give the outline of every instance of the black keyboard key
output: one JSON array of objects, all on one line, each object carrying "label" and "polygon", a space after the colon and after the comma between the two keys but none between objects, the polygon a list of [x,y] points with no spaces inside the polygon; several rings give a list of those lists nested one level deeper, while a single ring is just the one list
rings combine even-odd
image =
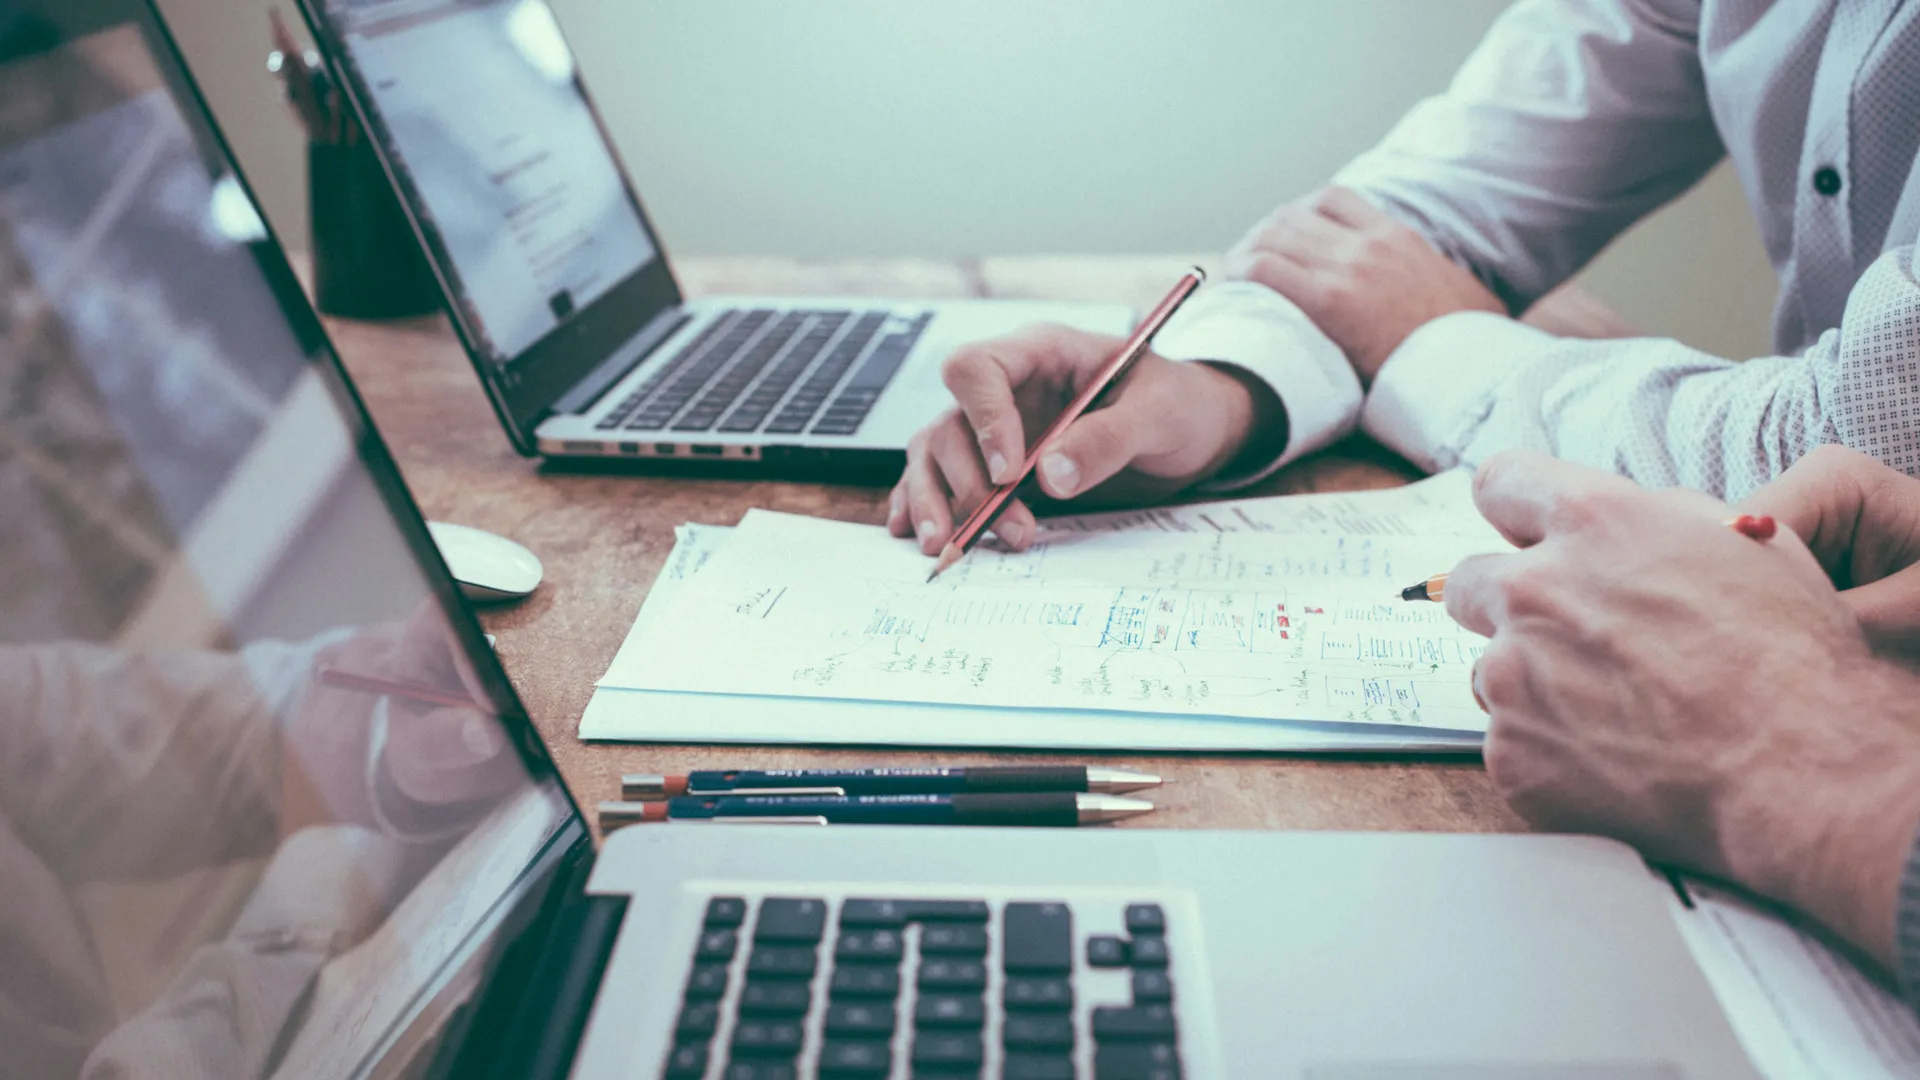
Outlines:
[{"label": "black keyboard key", "polygon": [[1154,935],[1136,936],[1131,942],[1130,951],[1132,965],[1145,968],[1163,968],[1169,965],[1169,951],[1165,937]]},{"label": "black keyboard key", "polygon": [[1066,905],[1058,903],[1008,903],[1004,909],[1003,965],[1006,972],[1041,973],[1066,973],[1072,969],[1072,914]]},{"label": "black keyboard key", "polygon": [[938,922],[963,922],[984,923],[989,920],[991,913],[988,903],[980,901],[925,900],[906,901],[909,918],[913,921],[925,923]]},{"label": "black keyboard key", "polygon": [[952,994],[930,993],[919,995],[915,1005],[914,1022],[917,1028],[943,1028],[969,1030],[980,1030],[985,1024],[985,1004],[979,994]]},{"label": "black keyboard key", "polygon": [[721,1080],[796,1080],[797,1073],[794,1066],[789,1062],[747,1060],[730,1062],[721,1074]]},{"label": "black keyboard key", "polygon": [[1171,1044],[1128,1044],[1098,1045],[1095,1055],[1094,1080],[1180,1080],[1181,1072],[1177,1052]]},{"label": "black keyboard key", "polygon": [[742,1020],[734,1027],[732,1039],[732,1053],[736,1056],[771,1057],[791,1059],[798,1054],[803,1042],[803,1028],[799,1022],[788,1020]]},{"label": "black keyboard key", "polygon": [[920,989],[933,991],[982,990],[986,984],[986,970],[984,964],[979,960],[942,958],[923,960],[919,968],[917,984]]},{"label": "black keyboard key", "polygon": [[1162,1004],[1130,1007],[1098,1007],[1093,1010],[1091,1026],[1095,1039],[1102,1042],[1121,1041],[1167,1042],[1173,1040],[1176,1030],[1174,1015],[1170,1007]]},{"label": "black keyboard key", "polygon": [[884,1039],[892,1035],[896,1020],[895,1009],[891,1003],[855,1002],[832,1003],[825,1013],[824,1030],[828,1036],[858,1039]]},{"label": "black keyboard key", "polygon": [[734,403],[752,381],[788,344],[799,330],[806,317],[805,312],[795,312],[787,315],[727,369],[724,373],[674,427],[676,431],[706,430]]},{"label": "black keyboard key", "polygon": [[883,1041],[861,1040],[857,1041],[829,1038],[823,1045],[819,1063],[819,1075],[824,1078],[855,1077],[885,1077],[892,1069],[891,1045]]},{"label": "black keyboard key", "polygon": [[1088,938],[1086,945],[1086,959],[1089,966],[1097,968],[1127,967],[1129,954],[1128,943],[1125,939],[1109,935],[1097,935]]},{"label": "black keyboard key", "polygon": [[748,972],[751,979],[811,979],[816,967],[817,957],[814,949],[806,947],[761,946],[754,949],[749,958]]},{"label": "black keyboard key", "polygon": [[1046,977],[1008,977],[1003,989],[1003,1006],[1010,1011],[1066,1011],[1072,1008],[1073,996],[1071,983],[1066,978]]},{"label": "black keyboard key", "polygon": [[1022,1052],[1010,1053],[1006,1055],[1001,1076],[1003,1080],[1076,1080],[1073,1060],[1069,1055]]},{"label": "black keyboard key", "polygon": [[750,981],[743,990],[737,1007],[741,1016],[762,1017],[798,1017],[806,1015],[811,1003],[811,986],[806,982],[791,980],[773,981]]},{"label": "black keyboard key", "polygon": [[1074,1026],[1068,1016],[1053,1014],[1011,1014],[1006,1017],[1002,1032],[1004,1045],[1009,1048],[1044,1050],[1071,1050],[1074,1043]]},{"label": "black keyboard key", "polygon": [[1165,913],[1160,905],[1148,903],[1129,904],[1125,910],[1125,924],[1129,933],[1134,935],[1147,934],[1164,934],[1166,927]]},{"label": "black keyboard key", "polygon": [[738,928],[744,920],[746,911],[746,903],[743,899],[735,897],[717,897],[709,900],[703,924],[710,929]]},{"label": "black keyboard key", "polygon": [[881,963],[898,964],[903,956],[904,944],[899,931],[888,929],[843,931],[836,942],[835,951],[836,961],[843,963]]},{"label": "black keyboard key", "polygon": [[851,998],[892,1000],[899,995],[901,980],[898,968],[881,966],[864,965],[837,968],[831,977],[830,994],[835,999]]},{"label": "black keyboard key", "polygon": [[917,1072],[926,1067],[941,1069],[978,1069],[984,1058],[984,1046],[980,1035],[971,1033],[943,1032],[917,1032],[914,1037],[912,1049],[912,1062]]},{"label": "black keyboard key", "polygon": [[737,933],[731,929],[707,930],[699,936],[696,944],[695,957],[697,961],[712,962],[720,962],[732,959],[737,945]]},{"label": "black keyboard key", "polygon": [[728,982],[728,968],[722,964],[702,964],[696,966],[690,975],[685,992],[687,998],[692,999],[718,998],[724,995]]},{"label": "black keyboard key", "polygon": [[978,924],[927,925],[922,931],[920,949],[923,954],[982,957],[986,955],[988,948],[988,938],[986,926]]},{"label": "black keyboard key", "polygon": [[816,944],[823,938],[827,908],[823,901],[815,899],[797,899],[771,898],[762,902],[754,936],[756,943],[774,942]]},{"label": "black keyboard key", "polygon": [[664,1072],[665,1077],[669,1080],[693,1080],[704,1075],[707,1067],[709,1051],[707,1045],[702,1042],[676,1046],[669,1054]]},{"label": "black keyboard key", "polygon": [[895,900],[850,898],[843,902],[840,912],[839,921],[842,928],[901,928],[908,922],[908,902]]},{"label": "black keyboard key", "polygon": [[719,1002],[710,1000],[688,1003],[682,1010],[674,1029],[677,1040],[687,1041],[710,1038],[717,1028],[719,1016]]},{"label": "black keyboard key", "polygon": [[1164,970],[1154,969],[1137,969],[1132,974],[1132,996],[1134,1005],[1163,1004],[1171,1002],[1173,998],[1173,986],[1171,978]]}]

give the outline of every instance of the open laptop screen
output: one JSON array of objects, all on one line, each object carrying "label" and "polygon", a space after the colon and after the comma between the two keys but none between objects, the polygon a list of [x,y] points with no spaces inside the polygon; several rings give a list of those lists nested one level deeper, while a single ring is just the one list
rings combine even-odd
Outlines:
[{"label": "open laptop screen", "polygon": [[541,856],[577,822],[530,727],[440,565],[384,451],[334,367],[318,328],[143,0],[0,0],[0,525],[0,1077],[355,1075],[398,1044],[483,939]]},{"label": "open laptop screen", "polygon": [[306,9],[345,77],[443,285],[467,346],[515,435],[658,313],[679,300],[654,239],[590,103],[561,30],[545,0],[307,0]]},{"label": "open laptop screen", "polygon": [[576,81],[572,55],[547,5],[527,0],[335,0],[327,9],[386,126],[396,164],[407,175],[449,258],[478,343],[494,364],[507,365],[575,313],[584,309],[655,257],[656,252]]}]

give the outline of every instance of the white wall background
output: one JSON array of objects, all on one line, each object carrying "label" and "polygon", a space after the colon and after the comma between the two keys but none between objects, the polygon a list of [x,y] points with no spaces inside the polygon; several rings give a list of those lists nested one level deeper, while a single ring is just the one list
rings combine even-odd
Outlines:
[{"label": "white wall background", "polygon": [[[670,251],[677,255],[766,253],[809,258],[1221,250],[1273,204],[1318,185],[1342,162],[1377,139],[1412,102],[1439,89],[1505,2],[1501,0],[643,0],[554,0],[599,104]],[[1740,192],[1724,170],[1616,244],[1583,279],[1640,326],[1731,356],[1764,352],[1773,285]],[[296,244],[305,238],[299,139],[263,68],[268,0],[161,0],[278,228]]]}]

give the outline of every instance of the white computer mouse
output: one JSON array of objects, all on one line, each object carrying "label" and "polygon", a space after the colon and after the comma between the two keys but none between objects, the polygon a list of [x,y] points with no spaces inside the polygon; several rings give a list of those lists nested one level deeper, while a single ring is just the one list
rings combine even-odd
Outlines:
[{"label": "white computer mouse", "polygon": [[442,522],[428,522],[428,528],[452,575],[468,598],[477,601],[497,601],[521,598],[533,592],[542,580],[543,568],[539,559],[525,547],[501,536],[475,528]]}]

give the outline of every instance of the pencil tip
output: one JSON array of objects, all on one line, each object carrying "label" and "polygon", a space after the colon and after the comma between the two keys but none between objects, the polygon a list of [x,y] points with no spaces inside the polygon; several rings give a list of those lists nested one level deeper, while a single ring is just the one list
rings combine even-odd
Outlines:
[{"label": "pencil tip", "polygon": [[1404,588],[1399,595],[1403,601],[1410,601],[1425,600],[1429,598],[1428,587],[1426,581],[1418,584]]},{"label": "pencil tip", "polygon": [[941,574],[959,560],[965,553],[950,542],[942,551],[934,568],[927,579],[927,583],[931,583]]}]

